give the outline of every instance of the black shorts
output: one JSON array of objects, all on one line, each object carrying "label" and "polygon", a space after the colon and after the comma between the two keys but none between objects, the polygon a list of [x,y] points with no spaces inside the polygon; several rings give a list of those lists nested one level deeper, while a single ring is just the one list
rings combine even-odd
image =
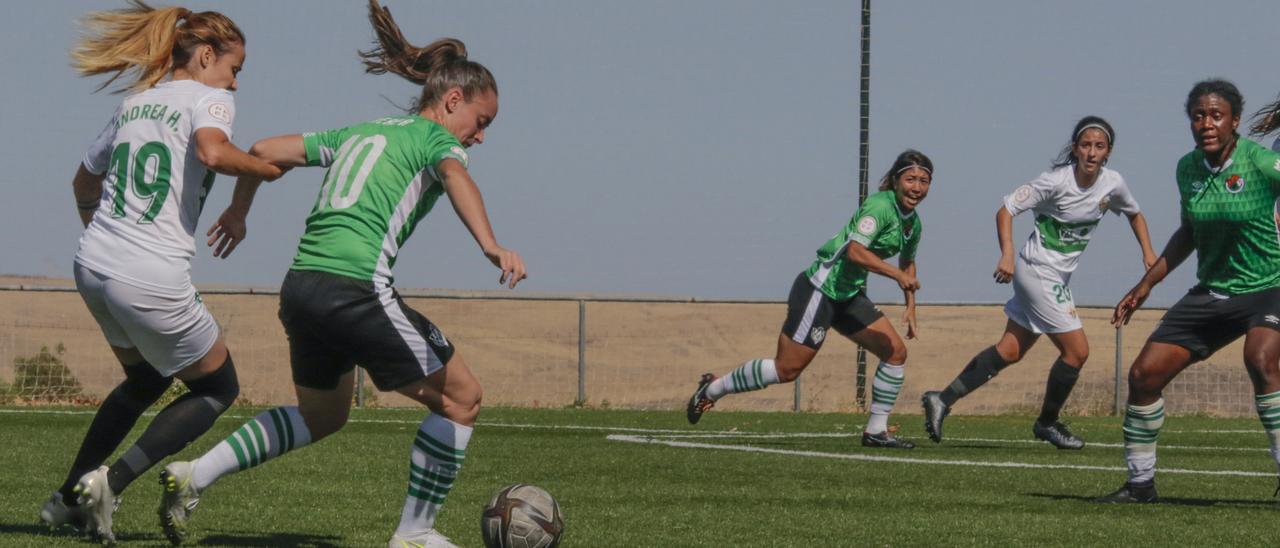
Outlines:
[{"label": "black shorts", "polygon": [[1256,292],[1225,297],[1216,296],[1203,287],[1194,287],[1167,312],[1147,341],[1168,343],[1184,347],[1190,351],[1194,361],[1203,360],[1240,337],[1253,327],[1262,326],[1280,329],[1280,287]]},{"label": "black shorts", "polygon": [[328,391],[336,388],[339,379],[357,364],[366,369],[375,386],[382,391],[393,390],[430,375],[447,364],[454,353],[454,347],[426,317],[407,306],[395,290],[389,287],[378,291],[372,282],[316,271],[289,270],[281,288],[279,315],[289,341],[292,373],[295,385]]},{"label": "black shorts", "polygon": [[813,286],[808,277],[801,273],[793,284],[788,301],[788,313],[782,329],[783,334],[800,344],[816,350],[820,348],[825,340],[828,328],[833,328],[842,335],[848,336],[865,329],[884,315],[865,295],[865,291],[848,300],[838,301],[832,299]]}]

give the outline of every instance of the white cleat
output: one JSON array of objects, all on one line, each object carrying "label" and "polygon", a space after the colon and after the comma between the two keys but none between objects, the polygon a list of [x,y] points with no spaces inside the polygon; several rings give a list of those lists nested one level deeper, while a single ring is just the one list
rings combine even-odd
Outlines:
[{"label": "white cleat", "polygon": [[55,491],[43,505],[40,511],[40,519],[53,530],[68,525],[79,531],[84,531],[86,524],[86,519],[84,511],[80,506],[67,506],[64,502],[61,493]]},{"label": "white cleat", "polygon": [[108,467],[104,465],[82,476],[73,490],[79,495],[79,502],[86,519],[86,530],[97,540],[107,545],[114,544],[116,540],[112,528],[112,516],[118,505],[119,501],[108,485],[107,477]]},{"label": "white cleat", "polygon": [[459,548],[446,537],[433,529],[431,529],[422,534],[413,536],[402,536],[398,533],[394,535],[389,542],[388,547],[391,548]]},{"label": "white cleat", "polygon": [[180,545],[188,534],[187,525],[192,513],[198,505],[200,494],[192,483],[192,461],[175,461],[166,466],[160,473],[160,482],[163,491],[161,504],[158,511],[161,524],[165,535],[173,545]]}]

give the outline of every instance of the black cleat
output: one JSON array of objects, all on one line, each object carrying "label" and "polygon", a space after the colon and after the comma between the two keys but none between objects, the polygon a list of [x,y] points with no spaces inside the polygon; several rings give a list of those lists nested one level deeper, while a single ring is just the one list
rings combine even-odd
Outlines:
[{"label": "black cleat", "polygon": [[924,408],[925,428],[931,440],[938,444],[942,439],[942,424],[944,419],[949,415],[950,409],[942,400],[938,391],[931,391],[923,393],[922,402]]},{"label": "black cleat", "polygon": [[861,445],[866,447],[901,449],[914,449],[915,444],[911,441],[891,436],[888,431],[877,434],[871,434],[864,431],[861,441]]},{"label": "black cleat", "polygon": [[691,397],[687,405],[687,418],[690,424],[697,424],[705,412],[709,410],[714,406],[715,402],[705,396],[708,386],[718,378],[710,373],[704,373],[701,377],[697,388]]},{"label": "black cleat", "polygon": [[1153,479],[1149,481],[1142,483],[1137,483],[1127,482],[1118,490],[1110,494],[1094,499],[1095,503],[1154,503],[1158,501],[1157,493]]},{"label": "black cleat", "polygon": [[1085,442],[1076,436],[1062,422],[1056,422],[1050,425],[1045,425],[1037,421],[1033,425],[1033,433],[1036,438],[1050,443],[1059,449],[1078,450],[1084,448]]}]

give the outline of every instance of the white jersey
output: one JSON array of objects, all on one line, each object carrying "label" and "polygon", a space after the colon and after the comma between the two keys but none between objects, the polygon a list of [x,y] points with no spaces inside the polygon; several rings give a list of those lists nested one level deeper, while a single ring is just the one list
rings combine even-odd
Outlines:
[{"label": "white jersey", "polygon": [[1076,268],[1078,261],[1103,216],[1109,211],[1119,214],[1134,215],[1140,212],[1139,207],[1119,173],[1104,167],[1093,185],[1086,189],[1078,186],[1074,174],[1074,166],[1068,165],[1043,174],[1031,182],[1020,187],[1004,198],[1004,207],[1015,216],[1027,210],[1033,210],[1036,216],[1035,230],[1020,252],[1020,258],[1030,264],[1048,266],[1068,276]]},{"label": "white jersey", "polygon": [[200,128],[217,128],[231,138],[235,108],[232,93],[190,80],[169,81],[125,98],[110,122],[89,149],[82,164],[91,174],[106,174],[99,208],[81,238],[75,262],[114,279],[164,294],[180,294],[190,289],[190,261],[195,253],[195,232],[198,219],[215,174],[198,161],[192,136]]}]

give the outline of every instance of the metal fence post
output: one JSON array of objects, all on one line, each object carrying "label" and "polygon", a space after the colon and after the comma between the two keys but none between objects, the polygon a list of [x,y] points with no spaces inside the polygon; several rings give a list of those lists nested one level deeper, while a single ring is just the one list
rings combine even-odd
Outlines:
[{"label": "metal fence post", "polygon": [[802,397],[801,380],[799,376],[793,381],[794,387],[794,392],[793,411],[798,413],[801,409],[801,401]]},{"label": "metal fence post", "polygon": [[1122,350],[1123,340],[1123,325],[1116,328],[1115,347],[1114,384],[1114,399],[1113,416],[1119,416],[1123,413],[1122,384],[1123,379],[1122,372],[1123,354]]},{"label": "metal fence post", "polygon": [[577,405],[585,405],[586,401],[585,386],[585,300],[579,300],[578,320],[578,382]]},{"label": "metal fence post", "polygon": [[361,367],[356,367],[356,408],[363,408],[364,406],[365,393],[364,389],[365,381],[365,370]]}]

